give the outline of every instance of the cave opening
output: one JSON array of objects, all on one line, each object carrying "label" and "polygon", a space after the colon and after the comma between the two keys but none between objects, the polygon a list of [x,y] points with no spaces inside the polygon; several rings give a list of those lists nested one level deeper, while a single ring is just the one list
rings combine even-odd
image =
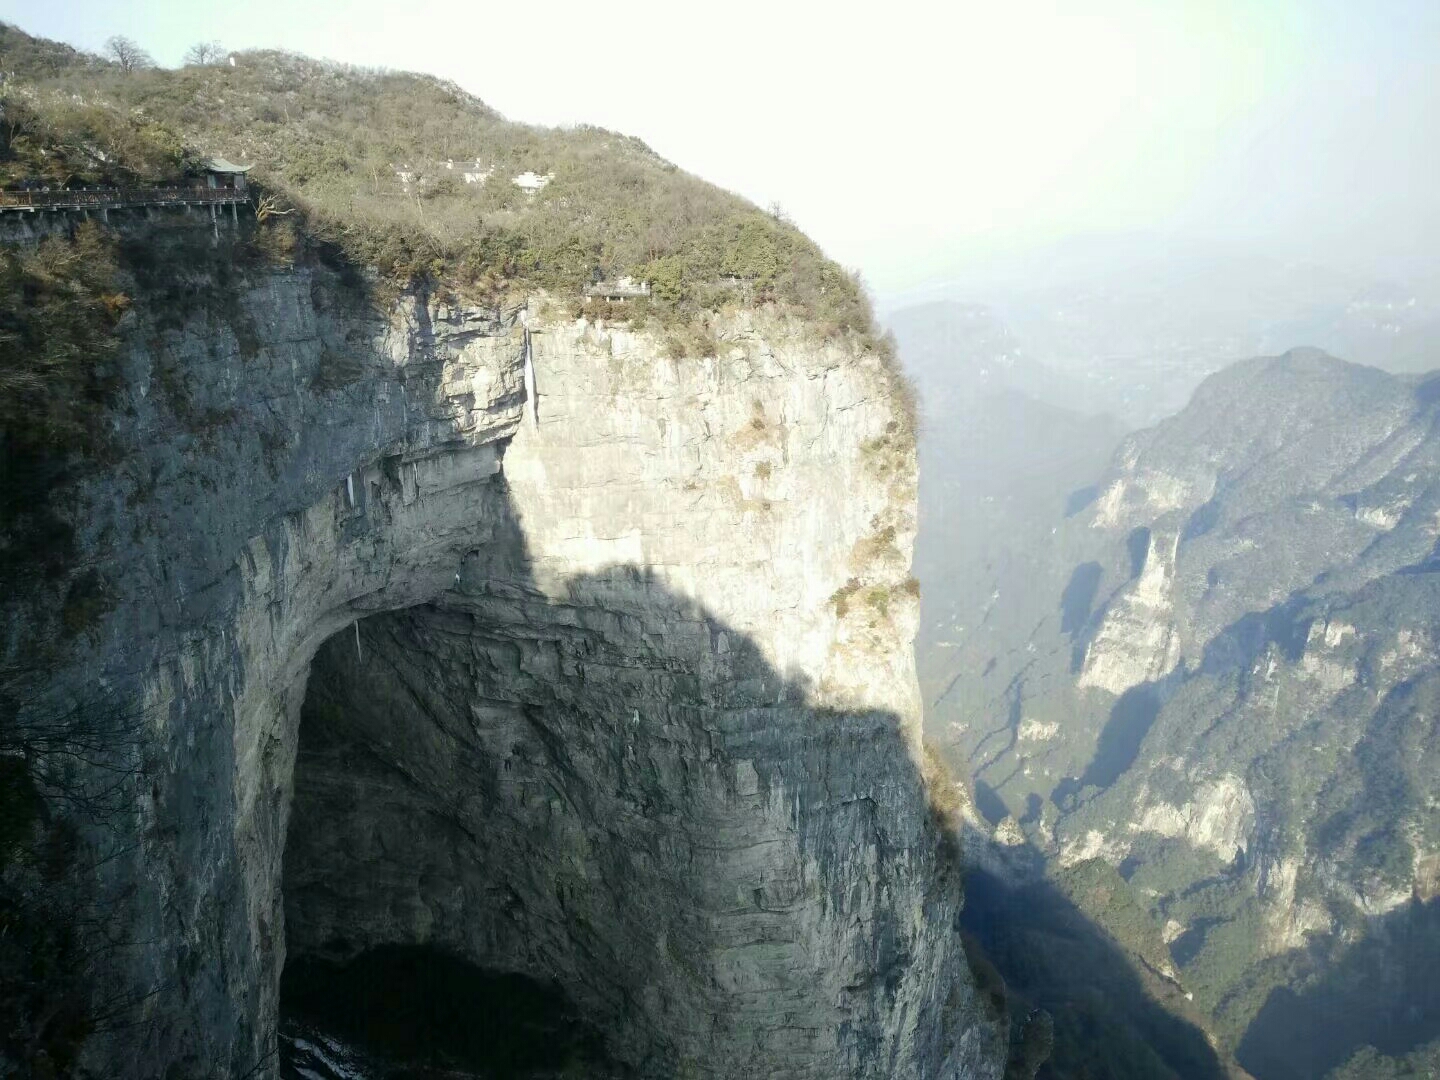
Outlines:
[{"label": "cave opening", "polygon": [[[968,1007],[968,983],[957,983],[958,1004],[895,1011],[892,991],[872,974],[921,964],[931,979],[963,962],[958,938],[926,936],[953,922],[953,879],[937,871],[935,835],[906,729],[890,711],[815,706],[807,683],[776,671],[756,643],[653,575],[622,563],[541,586],[506,544],[470,553],[429,601],[337,622],[283,697],[294,767],[274,749],[276,827],[256,829],[275,885],[255,914],[255,940],[269,945],[285,1076],[348,1080],[410,1076],[487,1077],[744,1075],[759,1054],[780,1063],[771,1076],[809,1077],[816,1061],[848,1060],[912,1029],[936,1061],[965,1049],[953,1040]],[[897,889],[931,914],[912,924],[892,912],[889,890]],[[357,1032],[366,1039],[363,1064],[349,1065]]]},{"label": "cave opening", "polygon": [[[512,711],[480,694],[464,705],[450,693],[465,679],[436,679],[424,643],[446,617],[436,609],[375,615],[341,629],[319,649],[308,674],[301,714],[281,883],[286,930],[279,1003],[280,1076],[318,1080],[442,1077],[533,1078],[581,1075],[604,1078],[631,1075],[613,1061],[602,1028],[581,1007],[526,931],[528,895],[517,886],[526,839],[508,832],[522,826],[501,792],[514,763],[492,755],[518,749],[513,740],[465,739],[459,721],[490,713],[492,720]],[[490,843],[476,843],[476,823],[491,827]],[[556,881],[551,890],[563,905],[566,885]]]},{"label": "cave opening", "polygon": [[285,965],[281,986],[281,1048],[285,1074],[310,1080],[350,1080],[355,1076],[530,1078],[560,1075],[621,1076],[607,1061],[604,1039],[559,987],[517,973],[488,970],[428,946],[386,945],[367,950],[343,963],[308,954]]}]

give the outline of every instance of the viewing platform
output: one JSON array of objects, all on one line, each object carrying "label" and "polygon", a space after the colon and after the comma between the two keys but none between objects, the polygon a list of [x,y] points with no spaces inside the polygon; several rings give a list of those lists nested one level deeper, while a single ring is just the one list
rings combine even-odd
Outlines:
[{"label": "viewing platform", "polygon": [[169,186],[60,188],[52,189],[34,184],[18,190],[0,191],[0,211],[25,212],[52,211],[65,212],[153,207],[237,206],[251,201],[247,189],[247,175],[252,166],[235,164],[223,158],[211,158],[204,164],[204,176],[194,182]]},{"label": "viewing platform", "polygon": [[249,203],[249,196],[245,191],[231,188],[184,187],[151,188],[98,188],[67,190],[36,190],[0,191],[0,212],[77,211],[148,207],[153,206],[221,206]]}]

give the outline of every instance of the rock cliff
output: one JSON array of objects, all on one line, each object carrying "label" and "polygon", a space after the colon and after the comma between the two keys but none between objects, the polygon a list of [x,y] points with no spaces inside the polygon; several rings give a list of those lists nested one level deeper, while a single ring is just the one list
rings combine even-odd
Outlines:
[{"label": "rock cliff", "polygon": [[1020,833],[1085,898],[1099,898],[1088,910],[1140,955],[1164,939],[1176,980],[1248,1071],[1264,1080],[1323,1075],[1369,1044],[1399,1056],[1432,1037],[1440,1010],[1423,977],[1440,943],[1436,930],[1436,692],[1437,388],[1434,377],[1395,376],[1301,349],[1234,365],[1204,382],[1183,412],[1124,441],[1109,471],[1054,517],[1049,539],[1033,551],[1033,586],[1011,594],[1017,612],[1008,624],[981,624],[968,647],[993,658],[981,673],[962,671],[956,696],[987,702],[969,730],[953,732],[957,751],[976,771],[982,809],[1007,837]]},{"label": "rock cliff", "polygon": [[540,295],[515,310],[481,310],[413,291],[383,302],[355,275],[313,263],[220,281],[200,272],[169,293],[142,290],[124,324],[112,461],[67,496],[85,583],[63,660],[31,678],[27,708],[100,700],[135,720],[122,753],[133,766],[122,825],[95,878],[124,941],[97,974],[96,993],[134,1006],[126,1024],[91,1037],[84,1058],[106,1076],[273,1075],[280,978],[287,957],[346,962],[378,946],[426,945],[480,967],[557,985],[604,1038],[613,1060],[637,1075],[987,1077],[1003,1071],[1003,1022],[976,993],[955,926],[961,898],[918,777],[919,706],[910,648],[918,604],[908,572],[914,517],[914,448],[880,359],[764,309],[734,307],[711,323],[716,355],[674,359],[646,332],[566,317]]}]

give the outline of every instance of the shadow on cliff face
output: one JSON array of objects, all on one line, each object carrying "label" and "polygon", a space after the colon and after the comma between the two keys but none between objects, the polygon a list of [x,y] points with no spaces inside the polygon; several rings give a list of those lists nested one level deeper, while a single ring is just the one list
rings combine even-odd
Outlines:
[{"label": "shadow on cliff face", "polygon": [[[224,589],[213,587],[263,514],[253,491],[277,498],[274,467],[285,451],[276,440],[304,407],[303,360],[288,356],[279,395],[256,354],[259,325],[239,301],[282,266],[288,275],[299,259],[266,243],[281,225],[173,211],[110,212],[106,225],[65,214],[5,230],[0,255],[6,285],[0,307],[0,381],[8,385],[0,411],[0,1015],[0,1076],[209,1076],[224,1073],[227,1061],[204,1036],[244,1029],[200,991],[243,965],[218,943],[226,900],[223,865],[201,837],[225,819],[232,786],[219,765],[234,748],[230,726],[219,707],[171,711],[142,685],[168,632],[184,622],[196,643],[215,630],[205,610]],[[367,288],[358,273],[335,272],[351,287],[344,299],[368,316]],[[192,353],[182,340],[187,321],[205,330],[205,343]],[[253,1048],[237,1050],[237,1074],[251,1069]],[[183,754],[171,756],[170,737],[185,742]],[[189,877],[172,891],[178,863]],[[154,573],[155,589],[135,584]]]},{"label": "shadow on cliff face", "polygon": [[1092,616],[1094,602],[1103,574],[1103,569],[1098,562],[1091,561],[1076,566],[1061,596],[1060,603],[1060,632],[1068,634],[1073,643]]},{"label": "shadow on cliff face", "polygon": [[[1246,614],[1224,629],[1205,645],[1200,662],[1193,670],[1182,666],[1163,677],[1129,687],[1115,702],[1097,740],[1095,751],[1081,776],[1063,778],[1052,791],[1051,802],[1064,813],[1070,813],[1113,785],[1138,762],[1143,743],[1176,689],[1198,674],[1238,671],[1244,680],[1266,648],[1274,643],[1291,664],[1298,662],[1304,650],[1313,617],[1299,593],[1265,611]],[[1143,570],[1143,558],[1149,544],[1149,530],[1136,530],[1131,536],[1144,532],[1143,543],[1133,543],[1130,550],[1135,574]],[[1071,673],[1079,672],[1084,656],[1084,642],[1075,650]],[[1084,565],[1076,569],[1077,576],[1086,569]]]},{"label": "shadow on cliff face", "polygon": [[1241,1064],[1259,1080],[1309,1080],[1345,1063],[1355,1052],[1368,1045],[1385,1055],[1402,1056],[1440,1036],[1440,899],[1421,904],[1418,900],[1372,922],[1365,936],[1337,958],[1326,963],[1322,975],[1298,991],[1283,986],[1272,991],[1246,1032],[1236,1053]]},{"label": "shadow on cliff face", "polygon": [[[382,351],[352,363],[374,317],[362,283],[350,300],[364,314],[317,331],[314,356],[269,347],[265,293],[235,308],[237,280],[178,275],[148,246],[135,306],[160,335],[197,323],[196,348],[135,353],[159,393],[134,397],[142,419],[124,424],[126,469],[107,471],[105,507],[144,528],[111,530],[100,518],[85,559],[104,555],[122,588],[87,570],[50,606],[79,642],[121,603],[93,670],[151,664],[150,640],[185,639],[186,684],[134,755],[148,770],[128,809],[146,803],[156,846],[130,849],[118,881],[139,898],[125,919],[147,932],[104,956],[120,983],[154,989],[125,1006],[126,1035],[97,1048],[104,1076],[262,1076],[271,1068],[268,989],[283,952],[269,898],[292,779],[296,790],[284,876],[292,1006],[307,962],[341,1003],[363,986],[390,991],[376,1002],[386,1023],[364,1021],[370,1004],[345,1006],[367,1031],[398,1021],[393,968],[367,979],[380,949],[421,947],[470,966],[451,992],[468,995],[496,977],[534,992],[523,1022],[480,1007],[468,1024],[550,1038],[532,1017],[584,1017],[618,1058],[654,1075],[702,1063],[727,1076],[815,1072],[817,1061],[853,1065],[856,1075],[938,1076],[981,1071],[989,1021],[966,976],[955,927],[957,878],[941,861],[918,773],[892,714],[810,707],[809,687],[769,668],[752,642],[628,566],[572,581],[567,596],[547,598],[534,587],[518,527],[471,554],[451,591],[425,605],[347,626],[315,659],[297,769],[289,771],[289,685],[244,710],[265,732],[254,761],[237,761],[235,683],[276,674],[244,669],[225,632],[239,598],[245,545],[305,509],[323,514],[340,484],[390,450],[443,452],[448,411],[415,429],[408,418],[441,371],[398,371]],[[362,483],[332,535],[401,582],[417,579],[417,560],[451,549],[446,541],[484,531],[469,520],[422,534],[402,558],[384,544],[392,500],[371,501]],[[348,578],[291,623],[276,604],[257,616],[307,652],[318,626],[398,601]],[[236,870],[237,776],[259,784],[244,853],[256,861]],[[305,573],[326,573],[315,553],[277,544],[271,554],[304,556]],[[150,605],[151,555],[167,581]],[[426,1030],[427,1046],[458,1055],[440,1031]],[[230,337],[243,365],[214,362]],[[308,304],[339,300],[318,280]],[[91,967],[63,987],[88,991]],[[424,987],[400,997],[408,1008],[424,1002]],[[507,1057],[545,1070],[550,1058]]]},{"label": "shadow on cliff face", "polygon": [[1114,784],[1137,760],[1143,742],[1158,716],[1162,703],[1161,684],[1147,682],[1131,688],[1118,698],[1100,734],[1093,757],[1080,778],[1068,777],[1061,781],[1052,792],[1051,801],[1064,812],[1071,812],[1087,798],[1086,789],[1102,791]]},{"label": "shadow on cliff face", "polygon": [[[959,867],[943,853],[938,822],[897,716],[880,710],[846,711],[816,706],[807,681],[777,673],[751,639],[633,565],[570,578],[559,598],[536,588],[518,524],[466,558],[451,590],[428,605],[372,616],[332,637],[314,657],[303,711],[283,879],[288,957],[281,1016],[327,1024],[395,1060],[493,1075],[544,1076],[568,1066],[668,1077],[696,1069],[731,1076],[788,1075],[830,1058],[862,1075],[943,1076],[977,1066],[1004,1014],[972,992],[958,938]],[[478,1004],[472,1009],[420,1009],[435,977],[422,954]],[[522,1019],[502,1011],[490,986],[523,986],[529,1004]],[[402,958],[416,989],[397,995],[393,964]],[[553,1032],[579,1023],[588,1034],[565,1049]]]},{"label": "shadow on cliff face", "polygon": [[[1053,1047],[1049,1058],[1036,1075],[1042,1080],[1181,1078],[1185,1080],[1224,1080],[1229,1074],[1200,1029],[1174,1011],[1184,1007],[1178,990],[1153,974],[1142,976],[1135,961],[1105,931],[1086,916],[1055,884],[1042,878],[1012,885],[983,870],[972,870],[966,877],[962,924],[1004,979],[1011,996],[1011,1010],[1020,1015],[1025,1007],[1043,1009],[1053,1019]],[[1169,999],[1169,1007],[1156,996]]]},{"label": "shadow on cliff face", "polygon": [[[1331,939],[1276,957],[1249,949],[1243,936],[1220,936],[1199,968],[1187,973],[1187,983],[1221,1001],[1214,1022],[1223,1025],[1252,1018],[1235,1052],[1238,1063],[1259,1080],[1318,1080],[1367,1046],[1400,1058],[1440,1036],[1440,983],[1432,975],[1440,964],[1440,915],[1434,900],[1352,925],[1353,944],[1338,948]],[[1308,833],[1307,850],[1325,853],[1357,880],[1367,872],[1409,891],[1414,852],[1403,826],[1408,814],[1425,800],[1430,769],[1419,767],[1430,738],[1437,697],[1428,677],[1405,682],[1386,692],[1361,735],[1354,714],[1343,718],[1350,731],[1312,712],[1305,747],[1341,740],[1352,749],[1326,772],[1326,786],[1301,800],[1306,815],[1292,824]],[[1325,617],[1325,602],[1298,592],[1267,610],[1243,615],[1208,642],[1198,667],[1175,678],[1232,678],[1242,693],[1267,670],[1263,660],[1272,649],[1293,665],[1303,658],[1315,621]],[[1230,915],[1192,918],[1188,932],[1170,943],[1173,961],[1188,966],[1207,948],[1207,935],[1219,926],[1245,923]],[[1227,876],[1182,879],[1176,888],[1222,895],[1221,884],[1242,897],[1255,886],[1243,884],[1244,859]],[[1416,587],[1377,581],[1358,596],[1383,600],[1390,588],[1400,591],[1412,611],[1428,611]],[[1264,816],[1271,806],[1289,807],[1283,786],[1266,777],[1254,790]],[[1178,737],[1193,738],[1197,726],[1171,713],[1158,734],[1173,747]],[[1079,783],[1069,779],[1055,797],[1083,801]],[[1344,885],[1342,881],[1301,886],[1311,890]],[[1245,932],[1258,942],[1264,923]],[[1242,918],[1260,909],[1252,898]],[[1167,689],[1164,682],[1150,686],[1151,694]],[[1132,871],[1141,856],[1131,855]]]},{"label": "shadow on cliff face", "polygon": [[[431,1075],[455,1078],[457,1067],[494,1080],[554,1075],[582,1075],[599,1079],[624,1075],[606,1059],[601,1034],[585,1023],[562,990],[518,974],[489,972],[448,954],[420,946],[381,945],[341,964],[308,955],[286,966],[281,995],[288,1021],[284,1036],[285,1073],[307,1080],[329,1073],[343,1079],[342,1056],[366,1074],[390,1075],[397,1067],[407,1078]],[[361,1063],[340,1047],[364,1046],[374,1058]]]}]

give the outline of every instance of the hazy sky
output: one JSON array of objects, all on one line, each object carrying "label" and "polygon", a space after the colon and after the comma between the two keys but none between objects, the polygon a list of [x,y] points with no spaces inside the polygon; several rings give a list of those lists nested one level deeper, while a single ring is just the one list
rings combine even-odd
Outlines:
[{"label": "hazy sky", "polygon": [[132,36],[168,66],[195,40],[218,39],[231,48],[275,46],[339,60],[430,72],[456,81],[513,119],[550,124],[590,122],[640,136],[671,161],[765,205],[776,200],[839,261],[861,269],[884,300],[1003,252],[1084,231],[1143,230],[1261,244],[1281,255],[1352,261],[1380,271],[1428,260],[1440,239],[1440,0],[1040,2],[802,4],[773,0],[503,3],[426,0],[251,0],[227,5],[168,0],[65,0],[43,5],[0,0],[0,19],[94,51],[114,32]]}]

